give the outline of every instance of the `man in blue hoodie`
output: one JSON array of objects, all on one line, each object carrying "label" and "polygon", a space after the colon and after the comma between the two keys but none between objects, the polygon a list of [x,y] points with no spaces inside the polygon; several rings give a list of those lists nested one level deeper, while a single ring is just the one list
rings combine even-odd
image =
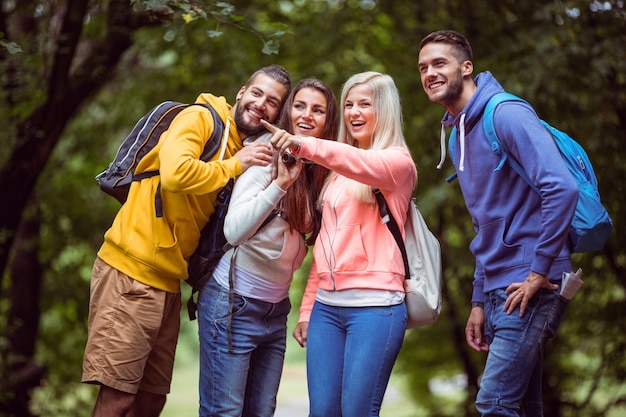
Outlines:
[{"label": "man in blue hoodie", "polygon": [[465,332],[468,345],[475,350],[489,352],[476,401],[476,407],[482,416],[543,416],[541,387],[544,344],[556,333],[567,303],[559,294],[562,273],[572,271],[568,233],[578,197],[578,189],[554,142],[531,107],[521,102],[503,102],[494,111],[495,128],[509,158],[517,160],[541,192],[536,193],[508,163],[499,166],[501,157],[492,150],[483,130],[483,113],[487,100],[504,89],[489,72],[480,73],[474,79],[471,47],[466,39],[456,31],[444,30],[429,34],[420,43],[418,64],[422,85],[430,101],[441,104],[446,110],[441,129],[456,127],[455,151],[453,157],[462,193],[477,234],[469,246],[476,260],[471,309]]}]

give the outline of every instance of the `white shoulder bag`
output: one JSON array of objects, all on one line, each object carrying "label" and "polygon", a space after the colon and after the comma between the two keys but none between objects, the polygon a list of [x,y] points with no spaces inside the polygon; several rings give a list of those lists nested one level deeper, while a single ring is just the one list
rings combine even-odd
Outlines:
[{"label": "white shoulder bag", "polygon": [[439,317],[442,302],[441,287],[442,272],[440,243],[428,228],[413,199],[410,200],[405,227],[405,241],[403,241],[398,225],[392,214],[388,209],[386,201],[380,190],[374,190],[383,223],[387,224],[401,251],[405,268],[405,300],[408,314],[407,329],[434,323]]}]

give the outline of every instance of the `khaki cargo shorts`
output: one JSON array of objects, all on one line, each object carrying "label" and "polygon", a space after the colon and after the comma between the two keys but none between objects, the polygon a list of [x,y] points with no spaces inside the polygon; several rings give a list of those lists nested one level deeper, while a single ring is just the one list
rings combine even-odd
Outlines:
[{"label": "khaki cargo shorts", "polygon": [[97,258],[94,264],[91,283],[90,304],[88,327],[88,339],[84,355],[82,382],[93,384],[102,384],[121,391],[134,394],[139,390],[157,394],[169,394],[180,324],[181,295],[166,292],[143,284],[129,277]]}]

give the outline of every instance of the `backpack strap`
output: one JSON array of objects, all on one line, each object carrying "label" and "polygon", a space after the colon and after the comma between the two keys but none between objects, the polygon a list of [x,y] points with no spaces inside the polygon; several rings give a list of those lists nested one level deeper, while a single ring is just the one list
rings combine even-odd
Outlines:
[{"label": "backpack strap", "polygon": [[211,105],[204,103],[194,103],[190,105],[200,105],[209,110],[213,118],[213,124],[214,126],[213,131],[209,139],[205,145],[203,152],[201,155],[200,159],[204,161],[208,161],[216,154],[222,143],[222,137],[224,133],[224,123],[217,113],[215,109]]},{"label": "backpack strap", "polygon": [[[205,103],[193,103],[189,105],[199,105],[209,110],[212,116],[214,128],[210,137],[206,143],[200,159],[206,162],[210,160],[215,155],[219,149],[222,141],[222,136],[224,132],[224,124],[214,108],[210,105]],[[161,190],[161,183],[159,182],[155,195],[155,205],[156,217],[163,217],[163,212]],[[142,179],[150,176],[157,175],[159,171],[152,171],[132,177],[133,181]]]},{"label": "backpack strap", "polygon": [[[228,344],[228,352],[233,353],[231,325],[232,314],[234,303],[234,283],[233,278],[235,274],[236,258],[238,252],[239,246],[234,248],[234,249],[230,264],[229,273],[229,292],[228,313],[229,311],[227,322]],[[272,211],[259,227],[255,233],[256,234],[270,222],[273,218],[277,216],[277,210],[272,210]]]},{"label": "backpack strap", "polygon": [[[212,277],[214,271],[219,261],[225,252],[233,248],[227,241],[222,248],[218,258],[212,257],[207,261],[203,269],[197,274],[202,277],[192,286],[191,294],[187,303],[188,314],[191,321],[196,320],[197,303],[194,299],[194,294],[202,290],[207,283]],[[218,203],[225,209],[229,204],[234,184],[234,179],[230,179],[226,186],[220,191],[217,198]],[[232,292],[233,285],[232,282],[232,269],[229,273],[229,284],[230,288],[229,297],[229,311],[232,311],[232,307],[234,300]],[[255,233],[256,234],[270,222],[277,214],[276,209],[272,211],[259,227]],[[237,252],[237,246],[231,259],[231,268],[235,262],[234,258]],[[210,236],[212,241],[218,240],[217,236]],[[220,225],[220,232],[222,229],[223,225]],[[231,341],[229,336],[229,347]],[[194,252],[193,259],[196,254]],[[228,325],[230,327],[230,320]]]},{"label": "backpack strap", "polygon": [[491,97],[488,102],[483,113],[483,127],[485,135],[491,146],[492,151],[501,157],[500,161],[494,172],[500,170],[504,165],[507,160],[511,166],[530,187],[537,192],[539,191],[535,184],[531,181],[525,171],[515,159],[509,158],[499,139],[495,128],[494,115],[495,110],[500,103],[507,101],[516,101],[525,103],[530,106],[530,104],[521,98],[508,92],[500,92]]},{"label": "backpack strap", "polygon": [[[512,158],[509,158],[499,139],[495,128],[494,115],[497,106],[503,102],[508,101],[516,101],[525,103],[529,105],[525,100],[513,94],[506,92],[499,92],[492,96],[488,101],[483,112],[482,116],[484,133],[486,138],[490,144],[491,150],[501,157],[500,161],[494,171],[501,170],[507,160],[511,166],[528,184],[531,188],[538,192],[538,190],[519,163]],[[449,152],[452,159],[454,162],[454,156],[456,137],[456,125],[451,129],[448,146]],[[457,172],[446,178],[446,182],[451,183],[457,178]]]},{"label": "backpack strap", "polygon": [[405,279],[410,279],[410,272],[407,253],[403,239],[397,222],[388,208],[386,201],[382,193],[379,189],[374,189],[373,192],[377,201],[381,218],[382,218],[383,223],[386,223],[395,240],[401,252],[405,271]]}]

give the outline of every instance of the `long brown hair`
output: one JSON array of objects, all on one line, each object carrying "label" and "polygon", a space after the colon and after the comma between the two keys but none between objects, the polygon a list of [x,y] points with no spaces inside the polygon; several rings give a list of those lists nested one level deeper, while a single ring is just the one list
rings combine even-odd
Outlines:
[{"label": "long brown hair", "polygon": [[[288,190],[284,198],[284,210],[291,228],[296,230],[306,236],[305,241],[307,245],[313,245],[321,227],[321,213],[316,205],[321,189],[330,170],[316,164],[305,164],[300,174]],[[326,99],[326,119],[321,135],[322,139],[336,140],[338,125],[339,111],[336,97],[330,87],[318,79],[310,77],[302,80],[293,88],[283,106],[278,125],[290,133],[294,131],[290,121],[290,116],[295,95],[304,88],[312,88],[322,93]]]}]

